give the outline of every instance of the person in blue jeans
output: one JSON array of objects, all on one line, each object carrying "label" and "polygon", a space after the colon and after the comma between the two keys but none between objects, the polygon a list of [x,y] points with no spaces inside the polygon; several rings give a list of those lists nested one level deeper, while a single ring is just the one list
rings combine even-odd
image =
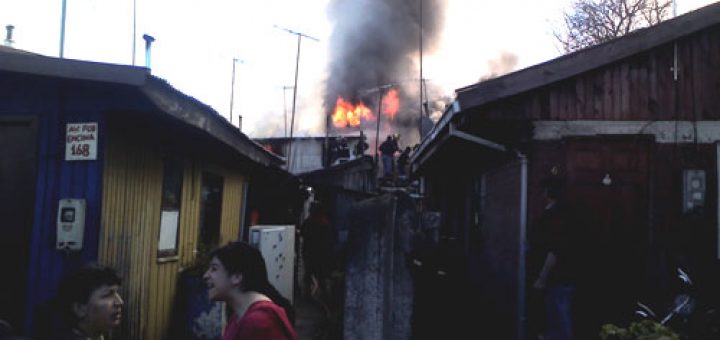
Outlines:
[{"label": "person in blue jeans", "polygon": [[546,199],[546,205],[533,230],[534,237],[531,246],[539,261],[538,265],[540,270],[534,281],[533,288],[543,293],[546,324],[546,339],[555,340],[568,340],[573,339],[572,303],[575,286],[576,267],[574,263],[577,259],[576,252],[577,242],[562,198],[563,182],[556,176],[544,181],[543,186]]},{"label": "person in blue jeans", "polygon": [[379,149],[382,155],[383,169],[383,177],[387,178],[391,178],[392,176],[394,160],[394,155],[399,149],[397,142],[392,135],[388,135],[386,140],[380,145]]}]

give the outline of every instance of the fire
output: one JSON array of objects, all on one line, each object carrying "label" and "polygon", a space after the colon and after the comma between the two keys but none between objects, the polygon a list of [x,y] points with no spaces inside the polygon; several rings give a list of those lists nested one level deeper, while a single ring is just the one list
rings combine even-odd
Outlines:
[{"label": "fire", "polygon": [[383,113],[387,115],[390,120],[394,120],[395,116],[399,109],[400,103],[397,90],[391,88],[388,92],[383,99]]},{"label": "fire", "polygon": [[[341,96],[337,99],[335,108],[332,117],[333,124],[336,128],[359,127],[363,121],[374,121],[376,118],[372,111],[362,101],[356,105],[351,102],[347,101]],[[399,110],[400,102],[398,91],[394,89],[390,89],[382,98],[382,113],[387,116],[390,121],[394,120],[395,116]]]},{"label": "fire", "polygon": [[372,112],[364,103],[360,102],[359,104],[355,105],[341,97],[339,97],[336,103],[335,111],[332,116],[334,126],[340,128],[360,126],[362,120],[374,120],[375,118]]}]

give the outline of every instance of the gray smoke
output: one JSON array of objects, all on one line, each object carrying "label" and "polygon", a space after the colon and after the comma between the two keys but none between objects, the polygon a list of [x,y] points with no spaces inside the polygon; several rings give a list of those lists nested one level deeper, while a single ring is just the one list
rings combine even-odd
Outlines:
[{"label": "gray smoke", "polygon": [[480,77],[479,81],[484,81],[495,78],[515,71],[518,63],[518,57],[514,53],[503,51],[496,59],[492,59],[487,62],[488,66],[488,73]]},{"label": "gray smoke", "polygon": [[[419,54],[420,4],[419,0],[332,0],[328,12],[330,20],[334,26],[330,42],[330,63],[324,101],[326,112],[332,112],[339,95],[357,104],[362,99],[375,113],[379,94],[370,90],[386,84],[396,84],[400,95],[401,107],[393,124],[404,126],[416,126],[420,107],[417,91],[419,87],[419,72],[416,60]],[[436,46],[444,21],[446,0],[421,0],[422,4],[423,54],[430,53]]]}]

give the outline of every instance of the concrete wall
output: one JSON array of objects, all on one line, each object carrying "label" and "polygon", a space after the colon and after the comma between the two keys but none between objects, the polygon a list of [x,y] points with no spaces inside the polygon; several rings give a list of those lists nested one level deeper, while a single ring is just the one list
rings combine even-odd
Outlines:
[{"label": "concrete wall", "polygon": [[405,256],[408,244],[408,226],[412,225],[410,216],[406,213],[407,209],[398,209],[398,199],[390,194],[366,200],[353,205],[351,215],[352,222],[348,244],[344,322],[344,340],[371,340],[390,339],[394,340],[411,339],[411,319],[413,288],[412,281]]},{"label": "concrete wall", "polygon": [[521,247],[524,237],[521,227],[520,215],[521,205],[521,172],[519,163],[512,163],[484,174],[483,183],[485,197],[481,204],[482,219],[480,225],[483,246],[480,250],[479,261],[477,271],[479,276],[484,278],[481,283],[482,297],[487,304],[485,308],[493,311],[486,322],[495,329],[495,339],[516,339],[520,321],[518,317],[522,299],[519,289],[523,279],[521,272],[522,266]]}]

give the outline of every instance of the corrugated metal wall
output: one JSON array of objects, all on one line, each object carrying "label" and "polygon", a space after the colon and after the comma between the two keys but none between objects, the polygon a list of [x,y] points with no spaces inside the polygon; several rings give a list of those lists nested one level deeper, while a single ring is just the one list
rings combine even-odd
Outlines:
[{"label": "corrugated metal wall", "polygon": [[[73,122],[95,122],[99,123],[98,145],[101,149],[105,142],[103,109],[112,104],[109,97],[120,101],[128,97],[122,90],[108,92],[108,87],[95,83],[87,87],[83,84],[59,81],[55,79],[8,73],[0,73],[0,92],[2,96],[0,107],[0,117],[32,117],[37,120],[37,179],[34,191],[35,200],[32,225],[24,226],[32,231],[28,254],[18,254],[28,259],[27,286],[24,323],[13,325],[20,329],[24,329],[28,335],[36,335],[41,326],[36,319],[38,311],[47,307],[47,302],[55,295],[58,284],[62,276],[86,263],[97,259],[100,218],[101,188],[104,155],[99,151],[97,160],[65,162],[65,124]],[[83,249],[76,254],[55,250],[57,208],[60,198],[84,198],[86,202],[85,229]],[[20,290],[15,294],[24,294]]]},{"label": "corrugated metal wall", "polygon": [[222,218],[221,222],[220,243],[222,245],[234,240],[238,240],[240,235],[240,221],[243,193],[243,178],[237,175],[227,172],[224,174],[225,180],[223,195]]},{"label": "corrugated metal wall", "polygon": [[[198,232],[199,210],[200,174],[195,163],[191,161],[186,161],[183,174],[183,184],[180,211],[181,209],[178,245],[178,261],[157,262],[157,241],[159,233],[159,220],[154,230],[153,257],[150,266],[150,284],[148,288],[150,292],[150,300],[147,309],[148,324],[145,339],[162,339],[166,337],[172,314],[173,305],[176,292],[178,275],[182,268],[189,266],[194,259]],[[157,216],[161,213],[158,209]]]},{"label": "corrugated metal wall", "polygon": [[[196,254],[200,205],[199,201],[202,170],[205,166],[194,160],[185,160],[177,258],[158,260],[157,251],[160,223],[163,164],[159,153],[147,148],[154,143],[130,144],[120,133],[112,135],[107,144],[103,195],[102,224],[99,261],[117,269],[124,279],[123,290],[127,312],[127,325],[120,337],[131,339],[162,339],[166,336],[172,313],[179,271],[191,264]],[[221,224],[221,240],[222,244],[238,238],[239,232],[243,177],[225,169],[221,174],[225,178]]]},{"label": "corrugated metal wall", "polygon": [[199,231],[198,227],[200,211],[200,201],[199,197],[201,189],[201,172],[197,163],[186,159],[183,175],[183,180],[180,226],[178,245],[179,248],[180,266],[184,268],[192,264],[195,257],[195,250],[197,246],[198,236]]},{"label": "corrugated metal wall", "polygon": [[162,176],[162,163],[150,149],[124,143],[119,134],[109,134],[106,150],[106,161],[103,187],[102,224],[100,241],[99,262],[114,267],[124,279],[123,288],[123,295],[127,312],[128,327],[122,337],[133,339],[142,339],[150,322],[150,316],[156,314],[149,311],[150,304],[150,268],[155,261],[155,252],[160,212]]}]

